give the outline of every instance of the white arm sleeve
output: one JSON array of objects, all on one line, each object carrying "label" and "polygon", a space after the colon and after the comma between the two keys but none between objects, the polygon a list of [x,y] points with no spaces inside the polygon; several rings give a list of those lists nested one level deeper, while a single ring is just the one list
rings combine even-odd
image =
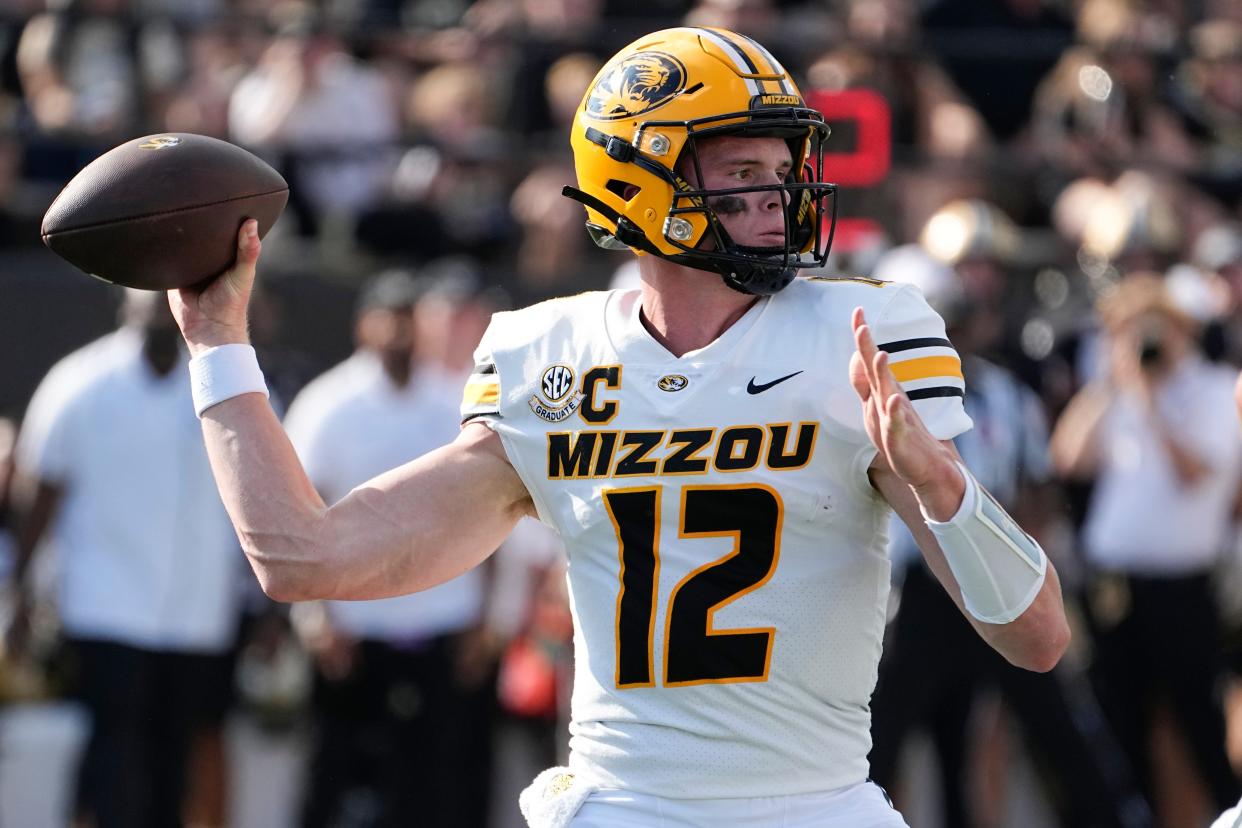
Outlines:
[{"label": "white arm sleeve", "polygon": [[980,486],[965,467],[959,465],[966,482],[966,490],[961,507],[949,521],[939,522],[924,514],[925,521],[935,536],[958,583],[967,611],[978,620],[992,624],[1010,623],[1021,615],[1031,604],[1042,588],[1046,576],[1047,559],[1037,542],[1022,530],[997,502]]}]

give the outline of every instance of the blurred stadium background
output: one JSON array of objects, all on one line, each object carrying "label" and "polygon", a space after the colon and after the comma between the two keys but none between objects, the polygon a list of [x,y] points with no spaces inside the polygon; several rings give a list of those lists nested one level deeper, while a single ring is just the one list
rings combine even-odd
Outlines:
[{"label": "blurred stadium background", "polygon": [[[1218,367],[1242,362],[1242,1],[1225,0],[475,0],[1,0],[0,20],[0,415],[17,425],[37,384],[57,359],[114,328],[120,291],[84,277],[41,246],[38,220],[61,186],[92,158],[126,139],[154,132],[196,132],[234,141],[270,161],[291,183],[292,203],[265,243],[253,332],[278,395],[287,403],[306,382],[351,353],[354,301],[370,275],[395,267],[459,287],[444,292],[494,309],[632,280],[625,256],[595,249],[582,229],[582,208],[558,195],[573,175],[566,132],[575,108],[602,60],[642,33],[685,22],[734,28],[769,46],[834,126],[826,176],[842,185],[832,272],[919,280],[921,275],[873,271],[891,249],[914,243],[992,305],[998,326],[983,351],[1029,384],[1050,424],[1098,369],[1098,304],[1134,273],[1157,274],[1179,312],[1194,320],[1201,354]],[[296,675],[311,668],[291,654],[288,709],[265,709],[244,679],[258,640],[289,637],[281,615],[250,594],[236,698],[229,718],[227,793],[195,790],[197,824],[288,825],[298,821],[311,704]],[[57,824],[65,813],[84,724],[60,695],[49,655],[31,677],[10,660],[0,674],[0,825]],[[1103,824],[1057,817],[1035,763],[1025,760],[1019,733],[987,691],[972,717],[970,777],[976,825]],[[1213,807],[1170,715],[1157,717],[1156,825],[1206,826]],[[1090,501],[1090,485],[1055,475],[1046,480],[1036,521],[1074,600],[1092,598],[1076,535]],[[1231,529],[1212,573],[1223,612],[1220,692],[1227,709],[1229,756],[1242,769],[1242,708],[1233,691],[1242,607],[1242,581]],[[908,747],[900,798],[914,826],[940,825],[932,751],[917,739]],[[479,790],[513,792],[514,781],[536,766],[528,742],[496,736],[492,782],[478,779]],[[426,325],[420,355],[469,353],[477,325]],[[1090,664],[1091,637],[1083,626],[1073,661]],[[495,826],[513,825],[513,809],[493,808]],[[517,602],[553,600],[532,586]],[[340,823],[366,825],[365,807]],[[547,738],[564,740],[553,715]]]}]

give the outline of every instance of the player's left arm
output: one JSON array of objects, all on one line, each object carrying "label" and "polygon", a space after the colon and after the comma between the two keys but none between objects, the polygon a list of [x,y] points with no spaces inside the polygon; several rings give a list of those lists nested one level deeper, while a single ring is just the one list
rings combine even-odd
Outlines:
[{"label": "player's left arm", "polygon": [[[962,588],[936,537],[923,517],[923,510],[927,508],[920,496],[936,502],[944,492],[944,503],[952,502],[951,492],[957,490],[959,505],[961,501],[962,475],[954,465],[946,467],[943,481],[927,483],[920,487],[921,496],[878,457],[870,472],[873,484],[910,529],[932,571],[963,614],[985,641],[1015,666],[1044,673],[1056,665],[1069,643],[1070,633],[1064,610],[1059,580],[1053,564],[1044,555],[1042,581],[1032,581],[1038,592],[1013,620],[1006,623],[989,623],[981,620],[966,607]],[[998,556],[1020,554],[1003,547],[1004,540],[998,537],[993,548],[981,543],[973,550],[976,554]],[[951,441],[945,441],[940,445],[952,458],[957,456]],[[951,518],[955,511],[945,516]]]},{"label": "player's left arm", "polygon": [[889,367],[888,354],[878,349],[860,308],[853,317],[856,351],[850,366],[851,383],[862,401],[866,431],[878,450],[870,471],[871,482],[909,526],[933,572],[981,636],[1014,665],[1041,672],[1052,669],[1066,649],[1070,637],[1056,571],[1041,549],[967,472],[950,440],[938,440],[930,433]]}]

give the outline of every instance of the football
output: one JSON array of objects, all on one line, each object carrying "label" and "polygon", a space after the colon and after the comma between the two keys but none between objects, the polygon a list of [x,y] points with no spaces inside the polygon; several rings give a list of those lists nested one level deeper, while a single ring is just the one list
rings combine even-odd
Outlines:
[{"label": "football", "polygon": [[222,273],[234,262],[238,230],[247,217],[258,220],[260,238],[274,225],[288,200],[288,185],[280,174],[256,156],[228,142],[196,134],[172,133],[137,138],[114,148],[91,162],[66,185],[44,215],[41,232],[45,245],[84,272],[111,283],[142,289],[161,290],[194,286]]}]

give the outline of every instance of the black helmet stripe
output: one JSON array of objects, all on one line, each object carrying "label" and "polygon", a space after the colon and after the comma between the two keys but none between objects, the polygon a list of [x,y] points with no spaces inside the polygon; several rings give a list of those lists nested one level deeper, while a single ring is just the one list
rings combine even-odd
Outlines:
[{"label": "black helmet stripe", "polygon": [[782,76],[779,82],[782,93],[787,94],[794,94],[793,90],[786,79],[787,74],[784,68],[766,48],[751,38],[743,34],[738,33],[738,36],[744,39],[749,43],[766,59],[770,66],[773,74]]},{"label": "black helmet stripe", "polygon": [[[725,50],[733,59],[736,67],[744,73],[752,75],[762,74],[746,52],[734,41],[719,31],[694,26],[694,30],[700,32]],[[755,78],[746,78],[746,83],[750,88],[752,95],[758,95],[767,92],[766,82]]]}]

